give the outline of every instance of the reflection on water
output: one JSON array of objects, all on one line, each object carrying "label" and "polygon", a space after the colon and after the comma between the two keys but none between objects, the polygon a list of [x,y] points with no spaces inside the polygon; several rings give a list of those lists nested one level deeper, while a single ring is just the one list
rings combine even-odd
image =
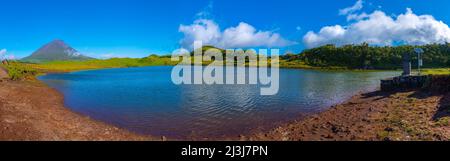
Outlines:
[{"label": "reflection on water", "polygon": [[158,67],[131,68],[121,69],[110,69],[46,75],[38,78],[52,87],[62,92],[65,97],[65,105],[75,111],[89,116],[142,134],[161,135],[177,138],[235,136],[246,133],[256,128],[270,128],[279,123],[296,119],[300,114],[318,111],[330,106],[341,102],[360,91],[371,90],[377,87],[380,79],[396,75],[396,72],[325,72],[308,70],[286,69],[280,69],[280,89],[278,94],[273,96],[260,96],[260,85],[174,85],[171,80],[171,67]]}]

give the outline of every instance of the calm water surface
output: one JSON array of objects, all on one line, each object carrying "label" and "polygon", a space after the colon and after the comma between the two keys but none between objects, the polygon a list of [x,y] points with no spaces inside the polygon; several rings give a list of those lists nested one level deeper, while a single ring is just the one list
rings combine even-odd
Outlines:
[{"label": "calm water surface", "polygon": [[174,138],[209,137],[235,136],[257,130],[271,128],[277,124],[296,119],[302,114],[316,112],[335,104],[342,102],[358,92],[372,90],[378,87],[380,79],[396,75],[396,72],[332,72],[292,69],[280,69],[280,89],[278,94],[273,96],[260,96],[260,85],[174,85],[171,80],[171,73],[172,67],[162,66],[156,67],[109,69],[77,72],[58,74],[51,74],[39,77],[45,83],[63,93],[65,97],[65,105],[74,111],[108,123],[140,133],[158,136],[162,135]]}]

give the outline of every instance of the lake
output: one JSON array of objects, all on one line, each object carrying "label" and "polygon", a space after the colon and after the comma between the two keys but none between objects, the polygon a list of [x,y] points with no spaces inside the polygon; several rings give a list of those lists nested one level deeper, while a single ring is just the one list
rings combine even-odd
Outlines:
[{"label": "lake", "polygon": [[174,85],[171,80],[171,71],[173,67],[165,66],[152,67],[107,69],[43,75],[38,78],[63,94],[65,106],[76,112],[89,116],[94,119],[115,125],[137,133],[181,139],[212,137],[235,137],[241,134],[247,134],[259,130],[266,130],[288,121],[293,121],[303,115],[321,111],[331,106],[342,102],[359,92],[365,92],[376,89],[379,85],[380,79],[398,75],[398,72],[334,72],[293,69],[280,69],[280,87],[277,95],[269,96],[260,96],[260,85]]}]

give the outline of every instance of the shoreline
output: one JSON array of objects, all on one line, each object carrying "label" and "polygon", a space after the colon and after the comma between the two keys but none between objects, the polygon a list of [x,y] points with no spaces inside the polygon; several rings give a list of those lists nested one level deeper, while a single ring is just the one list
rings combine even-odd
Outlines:
[{"label": "shoreline", "polygon": [[[449,125],[450,108],[446,109],[450,104],[450,93],[439,93],[428,91],[412,90],[414,91],[380,92],[380,91],[360,93],[337,105],[326,108],[320,112],[300,117],[296,120],[285,123],[265,131],[253,131],[248,135],[244,135],[216,138],[211,137],[206,140],[234,140],[283,141],[292,140],[311,141],[334,140],[340,141],[359,140],[373,141],[392,140],[450,140],[450,129]],[[140,135],[88,117],[72,111],[63,104],[64,96],[59,92],[36,79],[32,81],[12,81],[6,80],[0,81],[0,126],[2,130],[0,134],[0,140],[114,140],[139,140],[143,141],[150,140],[167,140],[164,136],[160,139],[147,135]],[[435,118],[439,114],[443,117]],[[189,140],[203,140],[193,138]]]},{"label": "shoreline", "polygon": [[[270,128],[263,128],[259,126],[252,127],[250,131],[249,129],[249,132],[237,134],[235,135],[228,135],[200,137],[191,137],[193,136],[187,137],[189,136],[178,138],[166,138],[166,136],[160,136],[165,138],[164,140],[168,139],[169,140],[180,140],[203,141],[219,141],[217,140],[223,141],[242,140],[243,136],[250,135],[261,132],[265,132],[270,131],[275,128],[286,123],[292,122],[299,119],[300,118],[304,118],[313,114],[321,113],[326,111],[331,107],[327,106],[329,107],[323,107],[321,108],[322,110],[307,114],[301,113],[298,114],[298,117],[296,117],[292,120],[286,122],[286,121],[281,122],[281,121],[274,126],[270,126]],[[115,69],[123,69],[121,68],[104,68],[100,69],[90,69],[73,71],[57,72],[49,72],[44,74],[57,74],[75,72],[90,71],[94,70]],[[297,70],[311,70],[321,72],[330,72],[332,71],[327,71],[314,69],[310,69],[290,68],[286,68],[284,69]],[[364,92],[368,92],[373,90],[377,87],[372,87],[369,89],[362,90],[357,93],[359,94]],[[43,83],[46,87],[50,88],[52,88],[47,85],[41,81],[37,79],[39,82]],[[146,136],[152,134],[140,134],[135,132],[133,132],[137,134]],[[338,104],[344,103],[344,102],[348,100],[346,99],[342,101],[337,103]],[[346,70],[345,72],[358,72],[356,71]],[[56,90],[58,93],[64,97],[63,94]],[[141,68],[139,67],[126,67],[129,68]],[[378,71],[368,71],[366,72],[376,72]],[[63,107],[68,109],[70,110],[71,109],[67,107]],[[109,124],[109,125],[114,126],[116,125]],[[145,66],[148,67],[154,67],[152,66]],[[382,72],[381,70],[377,72]],[[80,114],[82,116],[86,116],[81,114]]]},{"label": "shoreline", "polygon": [[41,82],[35,81],[16,81],[2,80],[0,83],[0,140],[7,141],[146,141],[161,140],[150,136],[137,134],[90,118],[72,111],[63,105],[63,96],[57,91],[47,86]]},{"label": "shoreline", "polygon": [[424,90],[411,90],[405,91],[386,92],[377,91],[360,94],[354,96],[345,102],[331,107],[325,111],[314,114],[303,119],[284,124],[268,132],[262,132],[243,137],[245,140],[260,141],[269,141],[273,140],[288,141],[443,141],[450,141],[450,92],[443,93]]}]

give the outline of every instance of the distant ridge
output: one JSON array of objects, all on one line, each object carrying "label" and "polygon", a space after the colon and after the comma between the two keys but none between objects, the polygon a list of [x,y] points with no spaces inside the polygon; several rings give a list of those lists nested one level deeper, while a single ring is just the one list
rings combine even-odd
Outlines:
[{"label": "distant ridge", "polygon": [[93,58],[85,56],[80,53],[75,49],[71,47],[62,40],[57,39],[43,46],[29,56],[22,59],[20,61],[37,63],[50,61],[67,60],[86,60],[93,59]]}]

